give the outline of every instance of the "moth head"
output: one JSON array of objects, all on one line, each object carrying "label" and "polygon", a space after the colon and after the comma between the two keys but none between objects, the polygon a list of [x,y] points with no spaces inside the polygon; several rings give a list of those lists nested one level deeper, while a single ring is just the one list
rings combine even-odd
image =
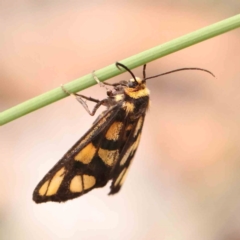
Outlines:
[{"label": "moth head", "polygon": [[127,83],[126,85],[128,89],[129,88],[133,90],[134,89],[138,89],[136,90],[143,88],[145,88],[145,82],[146,84],[145,77],[145,65],[144,68],[144,79],[142,79],[138,77],[136,77],[130,69],[124,65],[118,62],[117,61],[116,66],[119,70],[121,70],[120,67],[124,69],[129,72],[132,77]]},{"label": "moth head", "polygon": [[145,80],[142,79],[138,77],[137,77],[130,79],[128,82],[127,87],[130,88],[138,88],[145,87]]}]

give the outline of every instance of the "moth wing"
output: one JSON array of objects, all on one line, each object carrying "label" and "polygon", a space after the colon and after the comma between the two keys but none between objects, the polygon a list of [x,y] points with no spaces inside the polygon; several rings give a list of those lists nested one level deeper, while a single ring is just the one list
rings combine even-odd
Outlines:
[{"label": "moth wing", "polygon": [[111,195],[117,193],[121,188],[124,182],[128,172],[131,163],[134,157],[138,147],[140,141],[142,129],[145,117],[145,114],[143,114],[133,123],[132,124],[132,128],[130,132],[125,141],[125,144],[119,156],[119,158],[115,166],[112,176],[112,183],[111,183],[109,195]]},{"label": "moth wing", "polygon": [[109,181],[112,168],[117,158],[117,152],[113,150],[110,152],[104,152],[102,144],[105,144],[108,149],[111,147],[112,141],[110,141],[108,145],[103,139],[110,130],[110,126],[115,122],[117,117],[125,118],[123,114],[118,114],[120,110],[118,106],[114,106],[102,114],[100,116],[94,123],[87,133],[70,149],[56,165],[52,168],[38,184],[33,193],[33,199],[36,203],[40,203],[50,201],[63,202],[80,196],[88,192],[94,188],[103,187]]}]

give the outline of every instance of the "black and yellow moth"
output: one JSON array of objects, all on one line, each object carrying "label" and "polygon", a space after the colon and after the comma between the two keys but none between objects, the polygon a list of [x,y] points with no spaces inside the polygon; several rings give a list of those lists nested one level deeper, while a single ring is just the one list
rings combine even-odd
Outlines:
[{"label": "black and yellow moth", "polygon": [[[124,65],[120,63],[115,63],[118,68],[123,68],[131,74],[132,79],[113,84],[105,84],[113,87],[113,90],[107,92],[107,98],[100,100],[89,98],[79,94],[73,94],[88,112],[90,115],[94,115],[97,109],[102,105],[107,108],[95,121],[92,126],[84,135],[45,176],[39,183],[35,189],[33,195],[33,200],[37,203],[41,203],[49,201],[62,202],[78,197],[96,188],[104,187],[111,179],[111,183],[109,195],[115,194],[121,189],[130,166],[138,147],[140,141],[145,115],[149,105],[149,91],[146,85],[146,80],[155,77],[170,73],[169,72],[146,78],[145,72],[146,64],[143,68],[143,79],[137,77]],[[95,102],[96,104],[92,112],[89,110],[87,105],[83,99]],[[195,69],[209,72],[209,71],[197,68],[187,68],[183,69],[178,69],[170,72],[191,69]],[[96,76],[93,77],[99,82]]]}]

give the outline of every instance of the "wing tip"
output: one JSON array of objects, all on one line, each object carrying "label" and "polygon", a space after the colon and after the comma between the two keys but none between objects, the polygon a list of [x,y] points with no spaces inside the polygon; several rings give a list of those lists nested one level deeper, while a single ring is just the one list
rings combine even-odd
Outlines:
[{"label": "wing tip", "polygon": [[36,194],[33,194],[32,200],[37,204],[48,202],[50,201],[51,202],[57,202],[59,203],[64,202],[68,200],[71,200],[69,199],[64,199],[54,196],[40,196]]},{"label": "wing tip", "polygon": [[113,187],[111,185],[110,192],[109,191],[108,195],[113,195],[119,192],[121,188],[121,186],[117,185],[119,186]]}]

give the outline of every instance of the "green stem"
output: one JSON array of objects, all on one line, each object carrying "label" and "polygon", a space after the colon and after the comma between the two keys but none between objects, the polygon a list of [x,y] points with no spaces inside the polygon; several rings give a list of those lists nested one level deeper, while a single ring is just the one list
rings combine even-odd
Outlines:
[{"label": "green stem", "polygon": [[[131,69],[135,68],[149,62],[185,48],[200,42],[240,27],[240,14],[239,14],[232,17],[211,25],[163,44],[140,53],[120,61],[122,63]],[[33,98],[7,110],[3,111],[0,115],[0,125],[3,125],[18,118],[38,109],[61,99],[67,96],[62,90],[60,86],[59,88],[54,89],[39,96]],[[64,85],[66,89],[70,92],[77,92],[96,84],[95,80],[92,78],[92,74],[88,74],[80,78],[68,83]],[[95,72],[96,76],[102,81],[106,80],[122,73],[115,67],[114,63]]]}]

